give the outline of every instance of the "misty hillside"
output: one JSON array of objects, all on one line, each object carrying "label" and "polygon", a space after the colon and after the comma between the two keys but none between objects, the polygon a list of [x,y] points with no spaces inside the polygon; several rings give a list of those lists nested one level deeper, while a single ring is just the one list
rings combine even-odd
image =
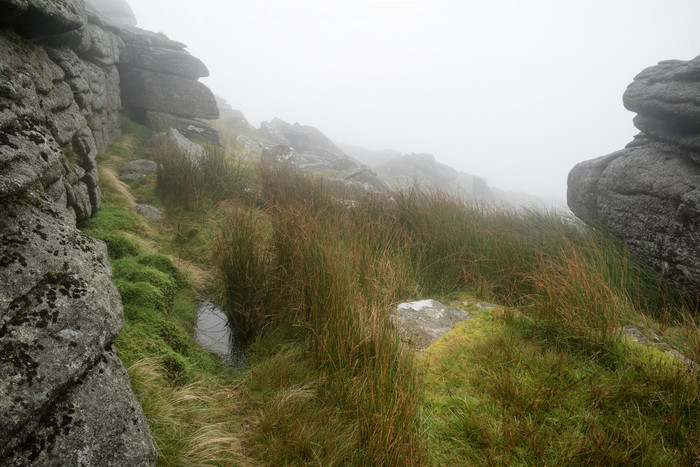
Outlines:
[{"label": "misty hillside", "polygon": [[222,118],[217,122],[211,122],[235,150],[260,157],[264,148],[274,146],[288,146],[297,154],[288,160],[298,168],[313,173],[319,173],[328,178],[335,178],[347,181],[360,180],[381,191],[419,186],[425,189],[437,189],[456,194],[477,202],[503,205],[518,208],[522,206],[547,209],[567,210],[564,200],[553,198],[545,199],[534,195],[503,190],[489,186],[484,178],[458,171],[437,161],[433,154],[403,154],[396,150],[374,150],[341,143],[334,143],[317,128],[297,123],[293,125],[276,118],[269,122],[262,122],[261,127],[256,129],[250,124],[241,111],[234,109],[220,96],[217,100]]},{"label": "misty hillside", "polygon": [[[621,150],[575,164],[567,178],[569,210],[520,206],[521,197],[491,187],[485,178],[451,168],[436,154],[373,150],[338,144],[318,128],[333,128],[334,115],[301,124],[274,118],[252,126],[233,98],[231,106],[202,82],[224,61],[244,72],[272,60],[275,81],[261,100],[282,106],[295,78],[315,82],[313,64],[329,65],[348,51],[316,55],[303,74],[291,74],[289,65],[313,44],[295,50],[293,36],[277,34],[291,24],[328,41],[350,24],[352,44],[362,41],[353,15],[325,16],[341,4],[316,2],[309,23],[288,21],[310,4],[235,2],[195,5],[150,0],[133,5],[145,9],[156,6],[158,17],[182,21],[179,32],[204,36],[206,52],[225,46],[210,65],[195,57],[178,37],[143,29],[126,0],[0,0],[0,440],[0,466],[223,466],[700,465],[700,156],[698,107],[700,59],[663,61],[638,73],[622,95],[640,133]],[[405,78],[427,67],[400,38],[429,32],[431,17],[414,15],[432,2],[340,2],[349,14],[360,5],[390,19],[418,18],[421,26],[391,35],[417,66]],[[252,22],[249,15],[265,10],[279,22],[272,35],[255,23],[254,41],[232,44],[219,38]],[[429,80],[400,105],[415,121],[418,94],[444,88]],[[271,59],[260,49],[269,35],[292,61]],[[337,112],[339,99],[322,100],[319,84],[298,109],[324,103]],[[391,72],[386,91],[400,87],[394,62],[378,55]],[[462,137],[464,124],[424,115]],[[503,133],[503,111],[494,92],[488,99]],[[353,102],[348,107],[374,116],[382,109]],[[511,86],[519,53],[505,61]],[[218,16],[199,30],[196,22],[204,12]],[[443,10],[433,17],[465,29]],[[256,50],[255,60],[242,60],[248,47]],[[435,60],[450,55],[427,46]],[[324,30],[307,27],[323,17]]]}]

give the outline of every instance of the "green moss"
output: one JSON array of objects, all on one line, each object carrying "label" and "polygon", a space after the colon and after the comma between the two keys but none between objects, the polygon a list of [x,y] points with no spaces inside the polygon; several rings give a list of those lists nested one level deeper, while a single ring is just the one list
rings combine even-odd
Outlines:
[{"label": "green moss", "polygon": [[153,267],[144,265],[139,263],[140,258],[130,257],[125,257],[112,262],[114,278],[131,282],[143,282],[151,285],[160,291],[165,299],[169,307],[172,303],[176,289],[176,281],[172,276]]},{"label": "green moss", "polygon": [[171,257],[163,254],[151,254],[141,256],[137,259],[138,263],[142,265],[149,266],[169,275],[176,280],[180,281],[185,278],[174,263]]},{"label": "green moss", "polygon": [[106,201],[101,206],[97,214],[81,223],[79,227],[84,230],[88,230],[94,232],[109,232],[119,230],[132,230],[139,225],[139,220],[134,216],[128,213],[125,208],[115,203]]},{"label": "green moss", "polygon": [[163,292],[153,285],[146,282],[134,282],[122,279],[115,279],[114,281],[122,298],[124,309],[125,317],[132,320],[137,318],[140,310],[153,310],[166,311],[168,307],[169,302]]},{"label": "green moss", "polygon": [[109,259],[119,259],[128,256],[135,256],[139,255],[141,248],[138,242],[121,234],[116,233],[85,231],[86,234],[99,239],[106,243],[108,250]]}]

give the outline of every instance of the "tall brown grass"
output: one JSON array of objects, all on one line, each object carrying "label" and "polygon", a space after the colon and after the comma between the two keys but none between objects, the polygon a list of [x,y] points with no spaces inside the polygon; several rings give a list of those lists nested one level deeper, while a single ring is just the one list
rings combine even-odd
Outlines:
[{"label": "tall brown grass", "polygon": [[227,307],[234,321],[251,336],[284,322],[308,336],[313,359],[325,375],[319,389],[320,397],[356,412],[356,463],[363,465],[409,465],[425,461],[419,406],[421,387],[413,352],[399,342],[385,315],[398,301],[419,296],[440,296],[478,287],[477,293],[510,306],[519,306],[535,320],[539,335],[555,345],[606,361],[615,361],[621,326],[636,315],[689,316],[688,305],[656,275],[632,260],[623,246],[560,213],[495,209],[437,192],[403,191],[391,198],[373,195],[356,198],[352,204],[341,201],[349,194],[305,175],[272,167],[262,167],[261,181],[266,203],[261,212],[234,209],[219,238],[217,252]]}]

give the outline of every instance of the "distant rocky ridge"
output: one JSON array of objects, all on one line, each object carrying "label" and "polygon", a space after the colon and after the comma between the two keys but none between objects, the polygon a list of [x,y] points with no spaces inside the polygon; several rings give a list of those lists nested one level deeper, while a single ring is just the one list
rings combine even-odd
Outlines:
[{"label": "distant rocky ridge", "polygon": [[82,0],[0,0],[0,183],[0,344],[0,465],[155,465],[156,453],[148,423],[131,390],[127,375],[112,346],[122,326],[122,304],[112,280],[104,243],[82,235],[75,223],[95,215],[101,203],[96,158],[120,132],[119,111],[124,104],[132,115],[157,128],[165,120],[196,137],[218,141],[216,132],[194,118],[218,116],[212,93],[196,80],[207,72],[205,66],[185,52],[183,45],[157,34],[135,28],[133,13],[124,0],[88,0],[87,9]]},{"label": "distant rocky ridge", "polygon": [[317,128],[296,123],[290,124],[278,118],[262,123],[259,130],[252,126],[241,111],[233,109],[224,98],[217,97],[221,119],[215,124],[225,133],[230,129],[234,129],[234,136],[225,142],[239,155],[259,157],[264,156],[264,160],[287,164],[298,169],[321,175],[328,179],[367,190],[389,193],[394,190],[416,186],[426,189],[435,188],[486,204],[499,204],[517,208],[523,207],[546,208],[567,211],[564,200],[550,198],[546,199],[531,194],[501,190],[490,186],[484,178],[458,171],[450,166],[438,162],[432,154],[402,153],[394,149],[374,150],[359,146],[333,142]]},{"label": "distant rocky ridge", "polygon": [[626,148],[611,154],[578,164],[571,171],[568,178],[568,204],[576,215],[590,224],[603,227],[625,242],[635,254],[659,271],[672,282],[690,299],[700,303],[700,56],[690,61],[664,61],[639,73],[622,96],[625,108],[637,113],[633,124],[642,131]]},{"label": "distant rocky ridge", "polygon": [[[437,161],[434,155],[425,153],[414,153],[402,154],[398,151],[386,150],[376,152],[354,146],[343,146],[348,153],[358,158],[369,157],[373,160],[381,161],[371,166],[383,180],[395,187],[404,188],[416,185],[428,188],[438,188],[449,193],[458,193],[466,198],[486,203],[493,203],[495,198],[485,179],[462,172]],[[390,153],[394,153],[388,160],[384,159]]]}]

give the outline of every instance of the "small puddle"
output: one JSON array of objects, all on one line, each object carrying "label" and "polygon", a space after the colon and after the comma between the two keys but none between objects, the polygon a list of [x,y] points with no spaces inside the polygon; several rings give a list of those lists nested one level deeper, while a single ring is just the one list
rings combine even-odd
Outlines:
[{"label": "small puddle", "polygon": [[245,346],[236,337],[229,325],[228,319],[223,311],[217,306],[208,300],[200,303],[197,312],[196,337],[198,343],[211,352],[236,369],[244,367],[247,363],[247,358],[245,354]]}]

